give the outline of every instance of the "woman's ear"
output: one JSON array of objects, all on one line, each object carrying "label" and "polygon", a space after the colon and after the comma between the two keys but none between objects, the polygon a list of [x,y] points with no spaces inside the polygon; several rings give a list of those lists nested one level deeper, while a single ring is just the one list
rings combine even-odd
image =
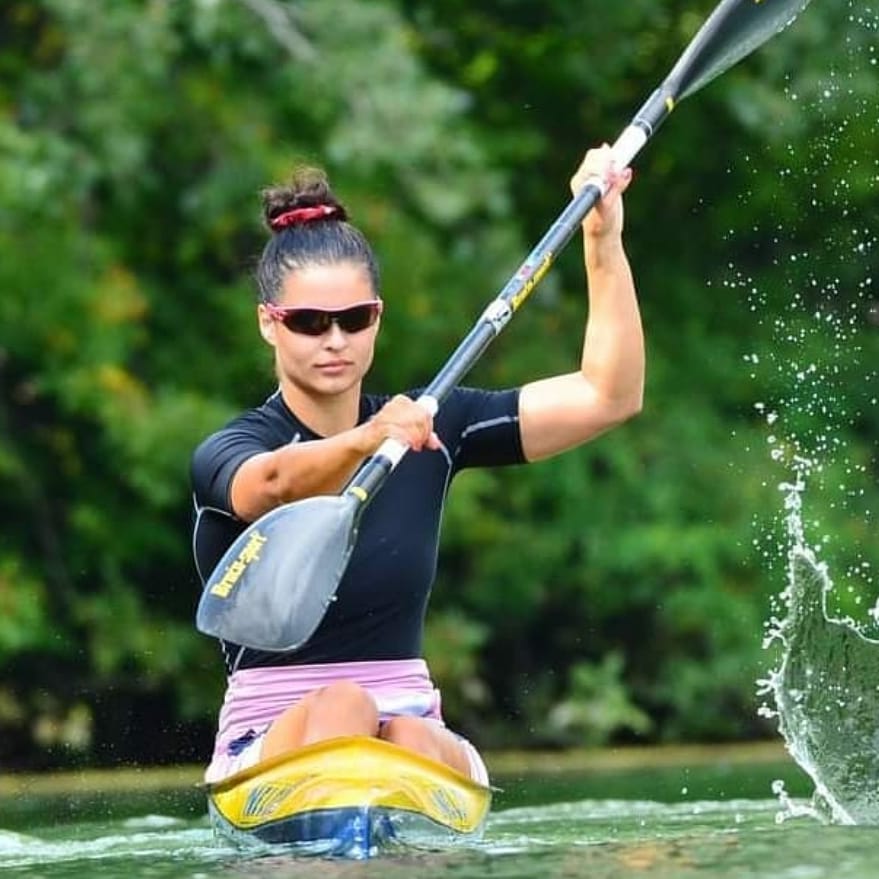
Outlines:
[{"label": "woman's ear", "polygon": [[257,309],[260,334],[263,338],[270,346],[275,347],[276,343],[276,333],[277,323],[263,304],[259,304]]}]

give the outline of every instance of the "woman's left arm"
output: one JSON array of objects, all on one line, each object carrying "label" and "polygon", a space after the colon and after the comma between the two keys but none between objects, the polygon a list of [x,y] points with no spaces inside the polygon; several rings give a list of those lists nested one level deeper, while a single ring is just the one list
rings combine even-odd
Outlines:
[{"label": "woman's left arm", "polygon": [[610,148],[605,146],[588,152],[571,181],[571,189],[576,195],[590,177],[599,176],[611,183],[607,194],[583,221],[584,253],[588,293],[588,317],[579,371],[528,383],[522,388],[519,401],[520,430],[524,455],[529,462],[548,457],[581,444],[638,413],[642,406],[645,366],[644,338],[634,282],[622,241],[623,219],[622,195],[631,180],[631,170],[620,171],[612,166]]}]

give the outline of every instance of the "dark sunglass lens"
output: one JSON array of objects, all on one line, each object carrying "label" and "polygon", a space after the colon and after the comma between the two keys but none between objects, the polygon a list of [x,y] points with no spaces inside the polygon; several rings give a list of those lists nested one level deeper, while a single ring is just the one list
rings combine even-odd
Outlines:
[{"label": "dark sunglass lens", "polygon": [[285,315],[283,322],[288,329],[297,333],[316,336],[321,335],[329,329],[332,321],[332,314],[318,309],[297,309],[289,312]]},{"label": "dark sunglass lens", "polygon": [[356,333],[365,329],[373,324],[377,316],[377,307],[371,304],[367,304],[358,306],[336,313],[334,317],[338,323],[339,327],[346,332],[351,333]]},{"label": "dark sunglass lens", "polygon": [[375,303],[368,303],[339,311],[305,308],[294,308],[284,311],[281,320],[290,331],[304,335],[319,336],[327,332],[334,322],[346,333],[357,333],[372,325],[378,317],[380,307]]}]

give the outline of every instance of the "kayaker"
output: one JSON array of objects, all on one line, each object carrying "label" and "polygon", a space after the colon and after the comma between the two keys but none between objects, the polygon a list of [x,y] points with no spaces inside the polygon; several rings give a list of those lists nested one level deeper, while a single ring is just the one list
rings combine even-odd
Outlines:
[{"label": "kayaker", "polygon": [[221,641],[229,681],[207,779],[212,783],[265,759],[326,739],[354,735],[377,736],[445,763],[485,784],[489,778],[474,745],[444,726],[439,695],[422,656],[423,621],[435,573],[442,509],[451,478],[463,468],[510,465],[543,459],[582,444],[641,411],[644,376],[644,342],[634,283],[623,245],[623,194],[632,172],[614,167],[608,146],[588,151],[570,183],[577,193],[589,176],[599,175],[611,184],[606,196],[583,224],[588,313],[580,369],[506,390],[454,389],[433,418],[414,401],[418,391],[393,396],[362,393],[362,382],[372,362],[384,304],[374,252],[318,169],[299,169],[287,185],[271,187],[263,192],[264,217],[271,233],[257,266],[257,322],[262,339],[272,348],[279,387],[263,404],[246,412],[206,439],[193,454],[192,473],[196,519],[193,540],[196,563],[203,580],[244,526],[280,504],[315,495],[336,493],[388,436],[412,448],[364,513],[357,542],[334,601],[312,639],[294,653],[268,653]]}]

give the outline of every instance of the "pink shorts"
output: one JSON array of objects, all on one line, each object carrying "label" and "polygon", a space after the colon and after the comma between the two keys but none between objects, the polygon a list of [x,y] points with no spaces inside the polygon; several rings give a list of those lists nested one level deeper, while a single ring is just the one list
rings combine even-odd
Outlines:
[{"label": "pink shorts", "polygon": [[[419,659],[245,669],[234,673],[229,678],[226,695],[219,719],[219,726],[212,760],[204,775],[206,783],[215,783],[259,762],[265,733],[275,718],[306,695],[332,682],[343,680],[353,681],[364,688],[375,699],[381,721],[397,716],[415,716],[446,729],[441,713],[439,692],[431,682],[425,661]],[[467,754],[471,779],[488,787],[489,777],[485,763],[476,748],[465,738],[457,736]]]}]

